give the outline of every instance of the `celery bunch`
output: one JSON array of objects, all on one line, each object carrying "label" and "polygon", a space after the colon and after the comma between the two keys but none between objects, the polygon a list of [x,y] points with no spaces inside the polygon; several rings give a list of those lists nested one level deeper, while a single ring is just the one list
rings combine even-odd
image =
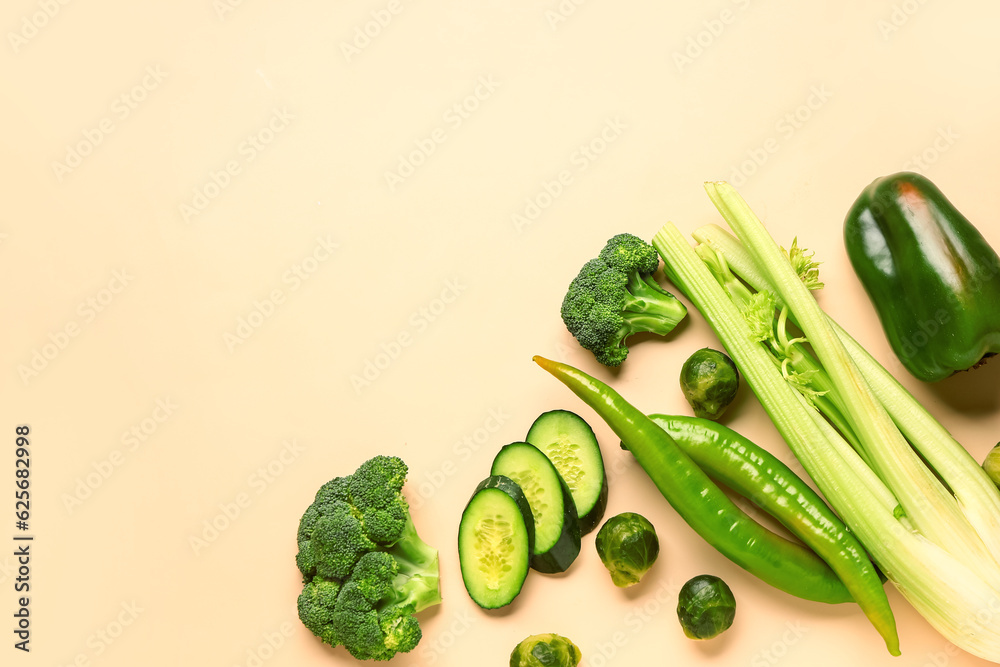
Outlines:
[{"label": "celery bunch", "polygon": [[[878,362],[823,312],[809,290],[820,286],[815,261],[794,244],[786,253],[777,245],[740,195],[727,183],[708,183],[705,190],[736,236],[713,224],[696,231],[697,249],[669,222],[656,235],[652,242],[663,258],[667,275],[709,322],[787,443],[826,498],[904,597],[953,644],[987,660],[1000,661],[1000,564],[994,554],[1000,554],[1000,492],[970,455]],[[896,653],[895,645],[887,638],[889,652]]]}]

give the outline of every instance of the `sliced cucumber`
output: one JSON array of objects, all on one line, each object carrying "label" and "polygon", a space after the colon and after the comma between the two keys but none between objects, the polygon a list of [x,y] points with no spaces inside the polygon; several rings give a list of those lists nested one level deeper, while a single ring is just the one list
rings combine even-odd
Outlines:
[{"label": "sliced cucumber", "polygon": [[491,474],[509,477],[520,487],[529,503],[534,521],[535,537],[531,566],[535,570],[546,573],[564,572],[573,562],[579,554],[581,545],[581,531],[576,509],[571,492],[553,464],[541,450],[526,442],[518,442],[504,446],[494,459]]},{"label": "sliced cucumber", "polygon": [[534,540],[534,523],[529,504],[519,486],[508,477],[494,475],[482,481],[477,487],[464,510],[459,527],[458,546],[460,566],[465,586],[471,598],[482,608],[493,609],[509,605],[520,592],[529,570]]},{"label": "sliced cucumber", "polygon": [[554,410],[541,414],[532,425],[525,440],[540,449],[553,463],[571,491],[579,517],[582,534],[587,534],[599,525],[604,515],[608,499],[608,486],[606,472],[599,444],[593,430],[586,421],[574,413],[566,410]]}]

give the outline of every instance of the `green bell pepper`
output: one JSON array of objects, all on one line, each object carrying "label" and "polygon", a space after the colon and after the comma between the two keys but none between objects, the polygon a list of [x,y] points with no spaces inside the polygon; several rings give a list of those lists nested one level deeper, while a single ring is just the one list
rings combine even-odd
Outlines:
[{"label": "green bell pepper", "polygon": [[846,216],[844,232],[847,252],[856,273],[874,305],[892,349],[909,372],[922,381],[934,382],[979,365],[985,358],[1000,352],[1000,259],[979,231],[957,210],[931,181],[916,173],[904,172],[877,179],[862,192]]}]

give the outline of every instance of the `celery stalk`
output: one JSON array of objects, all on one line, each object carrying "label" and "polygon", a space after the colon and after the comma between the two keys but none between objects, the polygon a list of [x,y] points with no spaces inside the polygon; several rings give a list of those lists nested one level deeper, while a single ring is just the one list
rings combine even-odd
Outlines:
[{"label": "celery stalk", "polygon": [[[667,276],[682,290],[711,325],[787,443],[822,492],[908,601],[950,641],[973,654],[1000,662],[1000,568],[984,546],[995,544],[999,532],[990,526],[990,509],[998,502],[996,487],[981,484],[986,473],[973,472],[968,455],[923,408],[902,427],[893,422],[903,420],[908,395],[898,383],[822,312],[786,258],[743,200],[726,183],[706,184],[713,202],[741,238],[734,244],[704,227],[697,234],[720,252],[735,273],[757,290],[775,291],[777,306],[788,306],[830,381],[852,430],[863,442],[878,475],[800,393],[791,387],[764,346],[756,340],[738,307],[673,224],[665,224],[652,241],[664,260]],[[949,485],[942,485],[911,448],[904,435],[912,440],[922,436],[933,442],[915,444]],[[906,512],[900,517],[894,508],[897,501]]]},{"label": "celery stalk", "polygon": [[828,323],[825,315],[771,237],[746,203],[730,185],[722,183],[707,183],[706,188],[712,201],[751,254],[759,259],[758,263],[784,302],[793,312],[797,323],[809,340],[838,393],[852,398],[846,404],[848,420],[875,464],[879,475],[895,493],[903,509],[920,531],[937,543],[953,545],[967,553],[988,557],[981,539],[969,540],[971,530],[964,530],[967,523],[949,492],[923,464],[892,422],[882,405],[877,401],[845,348]]},{"label": "celery stalk", "polygon": [[[889,532],[889,525],[899,528],[899,524],[882,501],[884,494],[874,494],[851,468],[868,469],[849,446],[835,447],[826,442],[831,432],[821,430],[805,408],[800,394],[786,383],[767,352],[755,340],[741,313],[677,229],[668,223],[657,234],[652,243],[664,259],[668,276],[688,297],[711,324],[783,437],[822,491],[840,484],[845,484],[844,492],[851,502],[861,504],[857,512],[881,518],[881,530]],[[893,617],[885,597],[873,600],[859,599],[858,603],[877,628],[881,628],[889,652],[897,656],[899,649],[894,624],[887,624],[886,619]]]},{"label": "celery stalk", "polygon": [[[1000,557],[1000,492],[971,455],[915,398],[904,386],[834,320],[827,318],[875,394],[897,426],[913,447],[923,456],[952,491],[965,515],[985,544],[988,552]],[[752,258],[737,238],[718,225],[710,224],[697,229],[692,235],[695,240],[711,247],[725,258],[728,269],[756,290],[774,292],[770,282],[757,268]]]}]

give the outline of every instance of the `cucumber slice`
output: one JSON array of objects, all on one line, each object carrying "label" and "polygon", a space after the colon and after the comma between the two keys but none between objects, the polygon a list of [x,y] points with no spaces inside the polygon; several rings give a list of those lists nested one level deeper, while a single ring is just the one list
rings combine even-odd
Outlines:
[{"label": "cucumber slice", "polygon": [[553,464],[541,450],[526,442],[518,442],[504,446],[494,459],[491,474],[508,476],[520,487],[528,501],[534,520],[535,538],[531,566],[535,570],[546,573],[556,573],[566,571],[579,554],[581,545],[581,532],[575,504],[571,492]]},{"label": "cucumber slice", "polygon": [[458,544],[460,566],[464,583],[471,598],[482,608],[495,609],[510,604],[520,592],[529,570],[534,540],[534,523],[529,504],[519,486],[509,478],[496,475],[483,480],[476,488],[463,513],[459,527]]},{"label": "cucumber slice", "polygon": [[583,536],[599,525],[605,513],[608,499],[608,485],[605,467],[599,444],[593,430],[586,421],[574,413],[566,410],[554,410],[541,414],[532,425],[526,437],[526,441],[536,446],[551,460],[570,489],[576,506]]}]

